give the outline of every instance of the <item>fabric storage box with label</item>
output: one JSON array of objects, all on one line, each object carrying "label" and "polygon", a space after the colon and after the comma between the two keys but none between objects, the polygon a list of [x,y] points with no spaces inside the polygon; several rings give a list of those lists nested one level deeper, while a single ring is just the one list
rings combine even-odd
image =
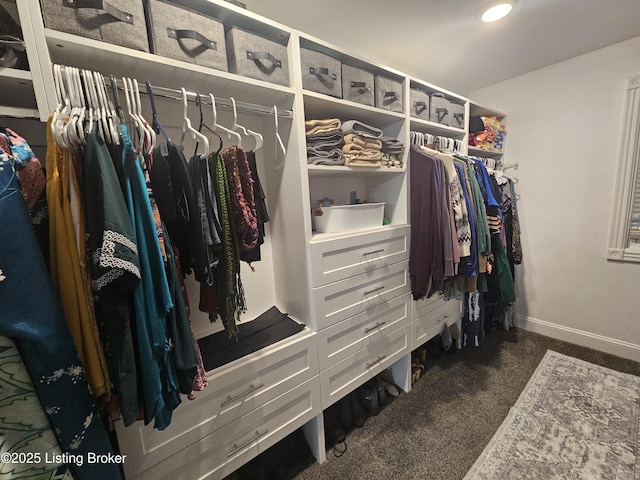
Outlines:
[{"label": "fabric storage box with label", "polygon": [[450,117],[450,103],[448,99],[441,93],[435,92],[430,95],[429,121],[435,122],[446,125],[449,125]]},{"label": "fabric storage box with label", "polygon": [[290,84],[287,54],[287,47],[270,39],[233,26],[227,33],[226,37],[229,71],[247,77],[286,86]]},{"label": "fabric storage box with label", "polygon": [[117,0],[67,0],[42,0],[41,4],[44,23],[47,28],[85,37],[142,51],[149,52],[149,47],[144,10],[143,1]]},{"label": "fabric storage box with label", "polygon": [[358,230],[375,228],[383,225],[384,208],[385,202],[380,203],[368,203],[349,205],[343,205],[324,207],[317,207],[314,211],[314,219],[315,229],[317,233],[339,233]]},{"label": "fabric storage box with label", "polygon": [[374,75],[368,71],[350,66],[342,63],[342,90],[343,98],[349,100],[366,105],[374,106]]},{"label": "fabric storage box with label", "polygon": [[309,49],[301,48],[302,82],[303,88],[309,90],[333,96],[338,98],[342,98],[342,89],[341,62],[326,54]]},{"label": "fabric storage box with label", "polygon": [[465,105],[451,101],[450,104],[449,125],[456,128],[463,129],[465,128]]},{"label": "fabric storage box with label", "polygon": [[412,117],[420,118],[425,120],[429,120],[429,103],[430,99],[429,94],[421,90],[412,88],[410,91],[410,113]]},{"label": "fabric storage box with label", "polygon": [[403,106],[402,85],[400,81],[393,80],[389,78],[377,75],[375,77],[375,106],[381,108],[400,113],[404,112]]},{"label": "fabric storage box with label", "polygon": [[227,61],[224,32],[224,26],[219,20],[164,0],[147,0],[147,16],[152,50],[155,54],[195,64],[220,70],[227,71]]}]

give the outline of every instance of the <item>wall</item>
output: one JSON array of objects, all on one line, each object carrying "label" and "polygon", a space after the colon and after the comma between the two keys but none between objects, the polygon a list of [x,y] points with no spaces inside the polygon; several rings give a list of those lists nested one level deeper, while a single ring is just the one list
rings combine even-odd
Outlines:
[{"label": "wall", "polygon": [[519,293],[517,312],[521,327],[640,361],[640,265],[608,262],[605,257],[620,139],[625,87],[628,77],[640,74],[640,36],[633,39],[473,92],[470,96],[474,101],[508,113],[505,162],[520,162],[519,170],[510,172],[520,180],[516,188],[521,196],[518,205],[521,220],[524,260],[517,273]]}]

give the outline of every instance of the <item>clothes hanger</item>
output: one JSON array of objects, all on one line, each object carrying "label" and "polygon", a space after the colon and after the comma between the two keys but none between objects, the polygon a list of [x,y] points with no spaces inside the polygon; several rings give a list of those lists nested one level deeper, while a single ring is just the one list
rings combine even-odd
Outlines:
[{"label": "clothes hanger", "polygon": [[84,69],[80,71],[85,99],[88,115],[88,124],[87,133],[91,132],[95,123],[98,130],[98,134],[103,140],[107,140],[105,138],[104,130],[100,121],[100,107],[98,106],[97,95],[95,93],[93,77],[90,71]]},{"label": "clothes hanger", "polygon": [[59,145],[68,149],[63,133],[64,118],[69,114],[71,108],[69,96],[65,87],[62,71],[62,67],[58,64],[53,64],[53,71],[55,91],[58,102],[58,104],[53,114],[50,126],[54,141]]},{"label": "clothes hanger", "polygon": [[149,81],[146,81],[146,86],[147,92],[149,97],[152,110],[152,127],[157,133],[161,133],[164,137],[168,145],[172,145],[172,142],[168,134],[163,127],[157,118],[157,114],[154,96],[152,86]]},{"label": "clothes hanger", "polygon": [[[280,169],[284,164],[286,153],[286,148],[281,138],[279,133],[278,120],[278,114],[277,107],[275,104],[273,107],[274,114],[275,132],[276,138],[275,153],[276,163],[275,168]],[[278,157],[278,153],[279,149],[282,153],[282,161],[277,162]]]},{"label": "clothes hanger", "polygon": [[145,133],[146,142],[143,146],[146,152],[151,152],[155,148],[156,142],[156,134],[152,127],[143,116],[142,111],[139,87],[138,81],[134,78],[133,84],[135,95],[136,114],[143,126]]},{"label": "clothes hanger", "polygon": [[117,118],[117,114],[113,105],[108,98],[104,76],[97,72],[94,72],[94,74],[98,88],[98,94],[101,100],[106,117],[110,141],[115,145],[119,145],[120,142],[119,137],[119,133],[113,120]]},{"label": "clothes hanger", "polygon": [[[236,131],[239,127],[246,136],[251,136],[254,138],[255,142],[254,152],[263,146],[263,136],[260,134],[244,127],[244,126],[237,124],[237,112],[235,99],[233,97],[229,97],[231,102],[233,111],[234,119],[232,130]],[[238,146],[241,147],[240,143]]]},{"label": "clothes hanger", "polygon": [[239,133],[229,129],[217,123],[217,112],[215,98],[210,92],[209,96],[211,101],[212,106],[213,118],[213,124],[212,128],[217,131],[222,131],[227,133],[227,137],[230,141],[232,135],[236,138],[236,145],[241,145],[241,137]]},{"label": "clothes hanger", "polygon": [[[216,156],[222,149],[223,145],[223,140],[221,136],[207,125],[204,122],[204,118],[202,106],[202,99],[201,95],[198,91],[196,94],[196,103],[199,108],[200,117],[200,121],[198,131],[202,134],[202,128],[204,128],[214,135],[219,139],[219,147],[216,152]],[[196,152],[193,154],[197,153],[197,143],[196,146]]]},{"label": "clothes hanger", "polygon": [[64,124],[63,131],[67,148],[72,149],[83,145],[84,134],[82,122],[85,115],[80,96],[79,81],[79,75],[76,68],[72,67],[66,66],[64,72],[69,95],[71,109],[68,121]]},{"label": "clothes hanger", "polygon": [[184,139],[187,132],[190,132],[193,138],[197,140],[202,142],[204,149],[203,156],[208,156],[209,152],[209,143],[207,137],[202,134],[192,127],[191,123],[188,117],[188,109],[187,94],[185,88],[181,87],[182,98],[183,104],[183,116],[182,133],[180,142],[181,148],[184,144]]}]

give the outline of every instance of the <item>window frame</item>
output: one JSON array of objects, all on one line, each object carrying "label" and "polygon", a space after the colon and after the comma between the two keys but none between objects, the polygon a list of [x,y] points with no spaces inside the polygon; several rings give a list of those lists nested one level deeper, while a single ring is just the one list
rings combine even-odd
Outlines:
[{"label": "window frame", "polygon": [[627,85],[625,99],[621,143],[620,147],[609,236],[606,258],[612,261],[635,262],[640,264],[640,244],[629,245],[630,227],[633,196],[636,184],[638,180],[637,171],[640,166],[640,75],[629,78]]}]

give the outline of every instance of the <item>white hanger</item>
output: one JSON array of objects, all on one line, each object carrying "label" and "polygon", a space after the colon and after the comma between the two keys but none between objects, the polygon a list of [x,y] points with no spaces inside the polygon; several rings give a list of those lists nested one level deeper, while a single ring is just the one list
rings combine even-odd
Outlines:
[{"label": "white hanger", "polygon": [[213,114],[213,124],[212,129],[214,130],[221,131],[227,133],[227,138],[230,139],[233,135],[236,139],[236,145],[241,145],[241,136],[238,132],[228,129],[221,125],[217,124],[217,112],[215,98],[210,92],[209,96],[211,101]]},{"label": "white hanger", "polygon": [[111,143],[119,146],[119,133],[115,125],[114,120],[117,116],[115,108],[108,98],[105,81],[103,76],[97,72],[94,72],[97,88],[98,96],[100,97],[104,113],[106,117],[108,134]]},{"label": "white hanger", "polygon": [[141,101],[138,82],[134,78],[133,82],[135,97],[136,113],[146,133],[146,142],[144,146],[147,152],[151,152],[155,148],[156,142],[156,134],[152,127],[146,120],[142,115]]},{"label": "white hanger", "polygon": [[182,134],[180,142],[180,145],[183,146],[184,139],[187,131],[191,133],[193,138],[203,145],[204,149],[204,153],[202,155],[206,157],[209,153],[209,145],[208,138],[204,135],[193,128],[190,121],[188,117],[188,107],[187,96],[185,88],[181,87],[182,96],[183,104],[183,117]]},{"label": "white hanger", "polygon": [[[246,136],[251,136],[255,139],[255,143],[254,152],[263,146],[263,136],[260,134],[244,127],[244,126],[237,124],[237,112],[235,99],[231,96],[230,98],[232,105],[234,117],[234,123],[232,128],[235,132],[239,127]],[[242,145],[238,144],[239,148]]]},{"label": "white hanger", "polygon": [[84,125],[85,111],[83,99],[81,97],[81,89],[79,75],[79,69],[67,66],[64,70],[70,100],[71,110],[69,114],[69,119],[63,127],[63,134],[65,138],[65,142],[68,148],[74,148],[83,145],[85,140],[84,133]]},{"label": "white hanger", "polygon": [[63,135],[64,118],[68,115],[71,109],[69,96],[65,87],[62,71],[62,67],[58,64],[53,64],[53,71],[55,90],[58,103],[53,115],[50,127],[55,142],[60,146],[68,148]]},{"label": "white hanger", "polygon": [[[275,155],[276,163],[275,168],[277,169],[281,168],[284,164],[286,153],[286,148],[281,138],[279,133],[278,122],[278,115],[277,106],[274,105],[273,108],[274,113],[275,131],[276,136]],[[282,153],[282,161],[278,162],[278,153],[279,149]]]}]

